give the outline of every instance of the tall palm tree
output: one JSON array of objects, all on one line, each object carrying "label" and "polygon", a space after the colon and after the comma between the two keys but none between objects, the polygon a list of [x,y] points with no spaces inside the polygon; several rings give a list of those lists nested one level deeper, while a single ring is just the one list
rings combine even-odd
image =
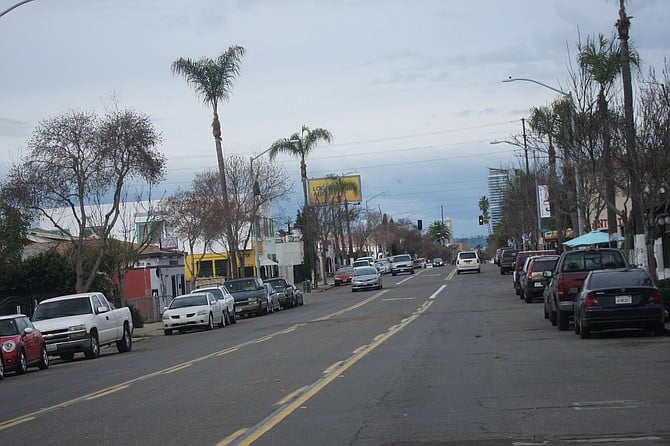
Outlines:
[{"label": "tall palm tree", "polygon": [[300,133],[294,133],[289,138],[285,138],[275,141],[271,146],[269,150],[269,156],[270,160],[274,160],[281,152],[300,159],[301,177],[304,197],[303,216],[304,220],[303,229],[304,257],[305,272],[311,275],[312,271],[317,278],[317,272],[315,262],[313,262],[315,255],[313,240],[313,225],[311,221],[312,217],[309,206],[307,188],[307,177],[306,158],[316,147],[319,142],[323,141],[328,143],[332,143],[332,135],[328,130],[320,128],[310,129],[305,125],[303,125]]},{"label": "tall palm tree", "polygon": [[[358,192],[358,186],[356,182],[348,180],[342,175],[329,174],[326,178],[329,180],[328,187],[330,194],[334,197],[339,211],[344,203],[344,222],[346,225],[348,240],[348,256],[353,257],[353,239],[351,229],[351,216],[349,210],[349,205],[347,197],[346,198],[348,192]],[[337,223],[340,228],[340,233],[342,233],[343,225],[342,218]]]},{"label": "tall palm tree", "polygon": [[[227,183],[226,185],[225,163],[222,145],[221,126],[218,114],[218,108],[219,102],[224,102],[229,100],[234,81],[239,76],[241,59],[245,53],[245,49],[240,46],[231,46],[224,52],[214,59],[204,57],[198,60],[180,58],[174,61],[171,66],[173,73],[182,75],[202,100],[205,105],[211,106],[213,112],[212,131],[214,137],[221,188],[225,207],[229,206]],[[237,269],[237,245],[233,243],[235,239],[231,223],[227,222],[226,229],[232,269],[231,273],[235,278]]]},{"label": "tall palm tree", "polygon": [[[607,213],[608,229],[611,247],[616,247],[616,237],[611,236],[617,232],[616,206],[615,202],[616,196],[613,173],[609,110],[607,95],[613,83],[621,72],[621,54],[615,41],[608,39],[600,34],[597,39],[588,39],[586,46],[581,49],[578,55],[579,64],[588,73],[599,86],[597,98],[597,113],[602,139],[602,159],[604,178],[605,199],[607,206]],[[631,62],[637,63],[637,56],[631,53]]]}]

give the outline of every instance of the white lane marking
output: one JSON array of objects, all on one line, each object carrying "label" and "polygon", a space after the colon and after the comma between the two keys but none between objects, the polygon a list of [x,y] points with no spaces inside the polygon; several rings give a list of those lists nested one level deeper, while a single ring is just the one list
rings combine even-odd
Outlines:
[{"label": "white lane marking", "polygon": [[436,292],[434,292],[430,297],[429,295],[429,299],[435,299],[440,292],[444,290],[447,286],[445,285],[441,285]]}]

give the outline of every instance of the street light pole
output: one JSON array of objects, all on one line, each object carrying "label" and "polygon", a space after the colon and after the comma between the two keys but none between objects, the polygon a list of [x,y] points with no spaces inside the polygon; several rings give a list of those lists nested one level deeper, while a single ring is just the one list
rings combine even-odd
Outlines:
[{"label": "street light pole", "polygon": [[[570,120],[572,137],[571,138],[571,143],[573,151],[576,152],[577,145],[576,140],[575,106],[573,98],[572,92],[565,92],[533,79],[525,78],[510,78],[503,80],[503,82],[510,82],[521,81],[530,82],[541,86],[560,94],[568,99],[570,107]],[[583,222],[581,204],[580,179],[578,163],[575,167],[576,196],[577,206],[578,234],[580,237],[583,233]]]}]

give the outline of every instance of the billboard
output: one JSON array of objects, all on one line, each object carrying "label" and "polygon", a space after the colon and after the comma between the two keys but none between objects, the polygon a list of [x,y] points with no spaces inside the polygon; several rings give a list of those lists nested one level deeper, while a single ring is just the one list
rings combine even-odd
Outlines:
[{"label": "billboard", "polygon": [[[308,200],[311,205],[323,205],[340,202],[342,203],[347,202],[350,204],[361,202],[361,182],[360,175],[344,176],[332,178],[324,178],[308,179]],[[350,187],[344,192],[340,192],[339,198],[335,182],[343,183]]]},{"label": "billboard", "polygon": [[538,203],[540,207],[539,212],[540,218],[547,218],[551,217],[551,211],[549,195],[549,189],[547,185],[538,185]]}]

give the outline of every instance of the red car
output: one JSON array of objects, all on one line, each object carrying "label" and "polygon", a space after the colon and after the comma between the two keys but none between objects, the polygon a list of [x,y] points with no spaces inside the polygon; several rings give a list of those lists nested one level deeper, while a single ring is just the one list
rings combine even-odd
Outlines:
[{"label": "red car", "polygon": [[40,369],[46,369],[50,365],[45,342],[40,331],[35,328],[30,320],[27,316],[20,314],[6,316],[0,316],[0,342],[2,353],[2,370],[0,374],[4,375],[5,372],[13,371],[17,374],[25,374],[29,366],[36,366]]},{"label": "red car", "polygon": [[353,272],[352,268],[346,267],[348,268],[341,268],[337,270],[334,276],[334,282],[335,286],[339,286],[345,284],[351,283]]}]

